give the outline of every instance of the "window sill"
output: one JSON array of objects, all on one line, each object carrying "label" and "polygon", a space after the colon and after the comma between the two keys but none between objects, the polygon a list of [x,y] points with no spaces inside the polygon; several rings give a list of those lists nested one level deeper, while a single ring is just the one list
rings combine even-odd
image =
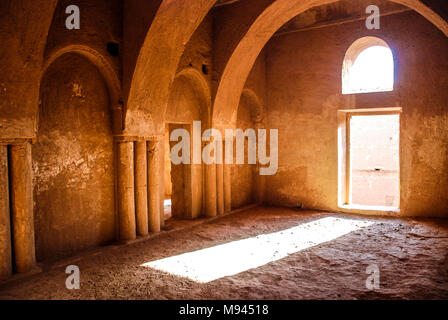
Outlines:
[{"label": "window sill", "polygon": [[400,212],[400,211],[399,207],[387,206],[374,206],[362,205],[350,204],[347,204],[343,205],[339,205],[339,208],[344,210],[351,211],[358,211],[374,213],[376,212],[387,213],[391,213],[396,214]]},{"label": "window sill", "polygon": [[381,89],[376,89],[368,90],[370,89],[360,90],[351,90],[343,91],[342,94],[345,95],[365,94],[383,93],[386,92],[392,92],[395,90],[392,88],[379,88]]}]

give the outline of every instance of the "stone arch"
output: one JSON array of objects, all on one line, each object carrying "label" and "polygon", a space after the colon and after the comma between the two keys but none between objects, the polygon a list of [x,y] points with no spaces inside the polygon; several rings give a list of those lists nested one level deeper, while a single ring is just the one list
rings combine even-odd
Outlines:
[{"label": "stone arch", "polygon": [[39,98],[39,80],[48,34],[57,4],[58,0],[38,1],[28,1],[6,0],[0,2],[1,17],[0,22],[0,36],[4,45],[2,49],[2,61],[9,62],[1,67],[0,82],[4,88],[4,93],[0,107],[0,117],[6,121],[8,125],[0,126],[0,137],[5,138],[33,138],[35,133],[35,122],[33,118]]},{"label": "stone arch", "polygon": [[47,70],[53,62],[63,55],[72,52],[77,53],[83,56],[89,60],[93,65],[95,65],[102,75],[107,85],[110,97],[111,104],[118,104],[121,99],[121,86],[120,81],[117,74],[109,61],[101,54],[96,50],[88,46],[79,44],[72,44],[56,50],[50,53],[45,61],[42,69],[41,80]]},{"label": "stone arch", "polygon": [[[309,0],[305,1],[283,0],[277,0],[268,7],[256,20],[250,27],[244,38],[240,41],[229,60],[223,73],[217,92],[213,108],[212,122],[214,126],[224,127],[233,125],[236,121],[238,104],[244,85],[252,67],[262,49],[276,31],[289,20],[301,13],[313,7],[337,2],[340,0]],[[448,23],[427,6],[420,1],[416,0],[390,0],[390,1],[407,6],[423,16],[448,36]]]},{"label": "stone arch", "polygon": [[132,80],[128,99],[126,104],[125,123],[125,133],[140,136],[162,135],[164,129],[162,124],[170,92],[170,88],[174,78],[184,47],[196,29],[217,0],[172,1],[164,0],[160,6],[156,15],[151,25],[138,57]]},{"label": "stone arch", "polygon": [[49,67],[59,58],[65,54],[74,53],[78,54],[86,58],[92,64],[96,67],[101,74],[107,86],[110,102],[110,107],[113,112],[113,130],[115,134],[119,134],[122,129],[122,98],[121,83],[119,78],[111,63],[100,53],[96,50],[88,46],[79,44],[75,44],[73,45],[69,45],[58,49],[51,52],[46,59],[43,66],[40,78],[41,81]]},{"label": "stone arch", "polygon": [[[171,87],[170,94],[170,100],[176,100],[175,98],[178,94],[182,93],[183,89],[186,87],[194,94],[196,99],[199,103],[199,110],[200,118],[194,120],[201,120],[203,127],[208,127],[210,123],[211,101],[211,97],[210,88],[207,82],[200,72],[193,68],[186,68],[179,72],[176,76]],[[165,112],[165,119],[167,119],[168,114],[170,110],[171,105],[169,104]]]},{"label": "stone arch", "polygon": [[251,107],[251,116],[253,121],[255,125],[260,125],[264,123],[265,117],[265,110],[264,105],[261,100],[256,93],[252,90],[248,88],[244,88],[242,92],[241,98],[243,99],[247,99],[249,104]]}]

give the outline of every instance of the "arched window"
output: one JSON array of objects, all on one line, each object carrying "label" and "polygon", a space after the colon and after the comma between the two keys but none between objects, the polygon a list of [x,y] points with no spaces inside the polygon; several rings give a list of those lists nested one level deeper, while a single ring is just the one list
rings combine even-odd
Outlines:
[{"label": "arched window", "polygon": [[344,59],[342,77],[342,94],[349,94],[376,92],[393,91],[394,81],[394,64],[392,52],[386,42],[381,39],[374,37],[363,37],[354,42],[347,51]]}]

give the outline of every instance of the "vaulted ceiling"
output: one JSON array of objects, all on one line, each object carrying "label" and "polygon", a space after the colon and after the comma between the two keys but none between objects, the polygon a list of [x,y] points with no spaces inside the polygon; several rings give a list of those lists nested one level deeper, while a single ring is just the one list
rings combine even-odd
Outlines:
[{"label": "vaulted ceiling", "polygon": [[364,19],[369,15],[366,12],[366,8],[370,5],[376,5],[379,7],[381,16],[412,10],[406,7],[387,0],[360,0],[356,1],[350,0],[343,0],[334,3],[312,8],[292,19],[279,30],[276,34],[282,34],[296,31],[325,26],[334,25],[346,22]]},{"label": "vaulted ceiling", "polygon": [[[356,1],[350,0],[343,0],[332,4],[313,8],[296,17],[284,26],[278,33],[283,33],[310,28],[319,27],[326,25],[336,24],[359,19],[362,19],[366,17],[365,11],[366,7],[372,4],[380,5],[381,15],[388,15],[405,11],[410,9],[387,0],[360,0]],[[425,4],[447,21],[448,21],[448,0],[420,0]],[[229,5],[239,1],[253,1],[251,0],[218,0],[215,7]]]}]

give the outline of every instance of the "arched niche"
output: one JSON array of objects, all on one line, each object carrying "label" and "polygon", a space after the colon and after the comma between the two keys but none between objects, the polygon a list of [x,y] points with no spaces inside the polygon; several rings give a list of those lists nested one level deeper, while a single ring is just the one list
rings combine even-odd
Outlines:
[{"label": "arched niche", "polygon": [[[252,164],[248,164],[248,139],[245,138],[244,148],[245,154],[244,164],[236,164],[236,144],[234,148],[234,164],[231,171],[231,189],[232,209],[237,209],[247,205],[259,202],[260,198],[259,194],[261,186],[260,176],[258,174],[258,169],[256,165]],[[245,131],[252,128],[255,132],[256,137],[258,137],[257,129],[263,127],[264,115],[264,109],[257,95],[252,90],[245,88],[242,93],[239,104],[237,115],[236,128]]]},{"label": "arched niche", "polygon": [[58,57],[49,65],[43,76],[40,88],[40,102],[36,143],[33,147],[33,154],[36,248],[38,261],[72,254],[77,251],[110,242],[115,238],[114,191],[114,159],[111,111],[109,107],[111,100],[107,84],[98,68],[82,55],[70,51]]},{"label": "arched niche", "polygon": [[62,56],[69,53],[75,53],[82,56],[95,66],[102,76],[106,85],[109,97],[109,105],[112,111],[113,123],[113,130],[115,134],[120,134],[123,128],[123,120],[122,99],[121,84],[116,71],[108,59],[107,59],[96,50],[88,46],[79,44],[73,44],[53,50],[48,54],[42,69],[41,76],[41,81],[47,70],[54,62]]},{"label": "arched niche", "polygon": [[[190,145],[193,147],[194,134],[202,135],[202,131],[208,127],[211,101],[209,87],[206,81],[200,73],[191,67],[178,73],[171,88],[171,92],[165,117],[165,170],[164,174],[165,184],[165,195],[166,199],[171,199],[171,213],[173,217],[193,219],[201,216],[203,212],[204,186],[204,170],[201,164],[172,164],[170,160],[170,149],[179,142],[174,141],[170,141],[170,136],[174,129],[186,129],[190,136]],[[193,122],[201,122],[201,131],[193,133]]]},{"label": "arched niche", "polygon": [[191,68],[180,71],[176,76],[170,91],[170,96],[165,115],[165,122],[191,122],[199,120],[202,122],[202,127],[204,128],[208,127],[210,114],[211,100],[209,85],[202,75],[196,70]]}]

